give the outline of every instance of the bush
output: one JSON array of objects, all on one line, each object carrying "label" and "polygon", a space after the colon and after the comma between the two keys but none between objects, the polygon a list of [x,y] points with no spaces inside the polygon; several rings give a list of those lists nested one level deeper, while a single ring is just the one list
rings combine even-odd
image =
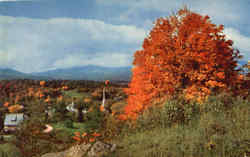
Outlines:
[{"label": "bush", "polygon": [[201,106],[201,111],[206,112],[212,111],[213,112],[223,112],[227,110],[229,110],[233,107],[239,104],[240,103],[244,102],[245,100],[238,96],[238,97],[235,96],[231,93],[218,93],[220,94],[209,96],[208,98]]},{"label": "bush", "polygon": [[64,121],[64,123],[65,127],[70,128],[74,128],[73,123],[74,122],[70,119],[68,119]]},{"label": "bush", "polygon": [[67,112],[66,106],[67,106],[65,101],[61,101],[63,102],[60,102],[56,104],[54,104],[52,110],[54,111],[53,114],[52,118],[51,119],[52,122],[57,122],[65,120],[67,117],[68,119],[67,115],[68,111]]},{"label": "bush", "polygon": [[68,147],[73,141],[70,134],[67,132],[63,130],[58,130],[54,127],[53,131],[49,133],[42,133],[45,128],[45,124],[38,118],[33,117],[23,122],[20,128],[15,134],[16,139],[14,141],[17,146],[21,151],[22,149],[23,156],[27,157],[31,157],[46,153],[53,151],[59,151]]},{"label": "bush", "polygon": [[175,99],[169,100],[161,107],[152,107],[147,110],[140,116],[139,117],[136,123],[136,127],[137,129],[141,128],[146,129],[151,129],[157,127],[166,128],[171,126],[175,124],[186,124],[190,122],[195,117],[199,115],[199,108],[198,104],[194,103],[187,102],[184,98],[180,97],[179,97]]},{"label": "bush", "polygon": [[86,125],[86,129],[88,132],[92,132],[91,131],[100,129],[103,121],[104,121],[104,117],[105,115],[104,113],[100,111],[99,106],[98,104],[94,104],[91,108],[92,108],[92,111],[87,113],[87,119],[86,123],[85,127]]},{"label": "bush", "polygon": [[56,130],[54,134],[55,140],[56,141],[60,142],[60,144],[68,144],[73,143],[72,135],[73,133],[68,132],[70,131],[64,130],[57,130],[57,132]]},{"label": "bush", "polygon": [[14,144],[8,143],[6,144],[4,144],[0,145],[0,156],[3,157],[22,157],[21,152]]}]

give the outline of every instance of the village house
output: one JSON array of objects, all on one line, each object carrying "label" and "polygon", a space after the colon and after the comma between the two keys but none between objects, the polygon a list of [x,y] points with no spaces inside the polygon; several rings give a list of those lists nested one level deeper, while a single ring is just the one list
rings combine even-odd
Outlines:
[{"label": "village house", "polygon": [[15,131],[20,123],[24,120],[24,114],[22,113],[10,113],[12,114],[7,114],[5,115],[4,124],[4,132],[8,132]]},{"label": "village house", "polygon": [[[75,105],[73,101],[72,102],[72,103],[66,106],[66,108],[69,112],[73,112],[78,113],[78,109],[75,108],[76,105]],[[82,113],[86,114],[84,113],[87,113],[87,111],[88,110],[84,109],[83,108]]]}]

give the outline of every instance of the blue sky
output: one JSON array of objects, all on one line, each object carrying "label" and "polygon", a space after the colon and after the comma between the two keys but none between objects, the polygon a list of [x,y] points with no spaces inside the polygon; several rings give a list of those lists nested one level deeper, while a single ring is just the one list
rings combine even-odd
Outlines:
[{"label": "blue sky", "polygon": [[234,46],[240,50],[245,60],[250,60],[250,23],[249,19],[250,1],[246,0],[165,0],[62,0],[0,0],[0,67],[6,67],[15,69],[24,72],[37,72],[60,68],[67,68],[75,66],[81,66],[90,64],[113,67],[128,66],[132,65],[134,51],[141,49],[143,40],[153,26],[153,22],[158,18],[168,16],[185,5],[190,9],[203,15],[209,15],[213,23],[218,24],[223,24],[225,28],[224,32],[228,38],[234,40]]}]

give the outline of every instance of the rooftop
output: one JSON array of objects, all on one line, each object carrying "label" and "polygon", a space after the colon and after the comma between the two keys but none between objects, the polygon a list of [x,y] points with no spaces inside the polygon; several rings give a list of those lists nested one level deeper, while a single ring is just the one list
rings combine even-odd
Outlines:
[{"label": "rooftop", "polygon": [[16,126],[21,122],[24,120],[24,114],[22,113],[14,113],[10,114],[6,114],[5,116],[4,125],[7,126]]}]

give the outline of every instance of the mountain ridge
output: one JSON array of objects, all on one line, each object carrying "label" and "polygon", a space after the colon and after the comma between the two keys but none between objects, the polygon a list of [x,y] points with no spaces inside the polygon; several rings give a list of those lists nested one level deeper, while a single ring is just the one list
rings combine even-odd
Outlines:
[{"label": "mountain ridge", "polygon": [[68,68],[63,68],[45,71],[46,72],[37,72],[27,73],[19,72],[19,71],[8,68],[0,68],[0,80],[7,79],[42,79],[49,80],[53,79],[72,80],[88,80],[101,81],[106,80],[125,81],[129,81],[131,76],[131,70],[132,66],[120,67],[108,67],[92,65],[88,65],[86,66],[79,66]]},{"label": "mountain ridge", "polygon": [[[92,65],[87,65],[85,66],[77,66],[66,68],[60,68],[52,70],[50,70],[42,72],[38,72],[26,73],[22,72],[9,68],[1,68],[0,66],[0,80],[22,79],[46,80],[85,80],[102,81],[106,80],[121,81],[130,81],[131,75],[132,77],[132,71],[131,73],[132,66],[116,67],[111,67]],[[244,60],[239,60],[241,61],[238,61],[239,66],[242,66],[248,62]]]}]

